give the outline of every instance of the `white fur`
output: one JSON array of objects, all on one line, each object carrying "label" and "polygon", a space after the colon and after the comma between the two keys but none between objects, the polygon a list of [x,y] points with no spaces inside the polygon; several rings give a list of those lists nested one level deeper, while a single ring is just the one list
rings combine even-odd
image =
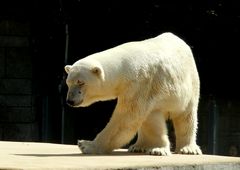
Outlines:
[{"label": "white fur", "polygon": [[128,143],[138,131],[138,139],[136,143],[128,149],[131,152],[145,152],[150,154],[163,155],[170,155],[170,143],[168,139],[165,120],[171,118],[175,127],[176,139],[176,152],[186,154],[201,154],[201,150],[196,143],[197,119],[197,112],[199,96],[199,78],[194,59],[191,50],[187,44],[179,38],[171,33],[165,33],[156,37],[142,41],[126,43],[102,52],[96,53],[79,60],[72,65],[65,67],[68,77],[66,81],[69,88],[67,99],[74,107],[85,107],[97,101],[101,101],[115,99],[119,99],[110,121],[107,125],[96,137],[93,141],[79,141],[78,145],[83,153],[107,153]]}]

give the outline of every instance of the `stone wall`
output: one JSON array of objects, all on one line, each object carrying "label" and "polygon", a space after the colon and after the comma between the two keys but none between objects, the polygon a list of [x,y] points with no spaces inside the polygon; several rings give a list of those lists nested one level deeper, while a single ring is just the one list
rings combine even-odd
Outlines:
[{"label": "stone wall", "polygon": [[[61,108],[56,102],[59,98],[57,88],[59,76],[58,72],[63,70],[56,71],[45,74],[40,71],[43,65],[50,72],[53,64],[55,68],[63,68],[61,62],[64,60],[60,57],[64,54],[64,49],[59,47],[59,43],[64,41],[64,36],[61,42],[58,38],[64,34],[64,32],[58,34],[52,25],[52,34],[55,36],[45,35],[46,29],[44,33],[39,25],[35,25],[36,33],[35,41],[40,41],[41,46],[36,53],[40,57],[33,56],[31,28],[31,22],[20,19],[4,19],[0,18],[0,108],[0,140],[29,141],[34,141],[38,140],[59,142],[61,127]],[[239,148],[240,134],[240,103],[239,99],[229,98],[230,97],[221,97],[215,96],[215,100],[218,114],[216,146],[217,154],[227,155],[230,145],[235,143]],[[70,122],[65,124],[67,136],[66,139],[70,143],[75,143],[78,137],[82,138],[94,136],[102,129],[105,124],[109,119],[110,115],[105,114],[105,117],[99,116],[98,112],[99,108],[97,109],[91,106],[90,111],[83,110],[81,114],[75,113],[80,111],[69,108],[66,114],[66,122]],[[199,108],[199,122],[198,141],[205,153],[209,153],[209,141],[208,139],[210,131],[209,115],[212,111],[211,98],[206,94],[201,96]],[[88,123],[79,125],[79,120],[84,119],[88,120],[93,115],[96,117],[94,127]],[[104,105],[102,102],[100,109],[105,111],[107,109],[111,110],[108,104]],[[36,95],[34,89],[41,93],[36,101]],[[47,63],[44,59],[53,59]],[[33,69],[37,72],[37,76],[33,74]],[[50,84],[41,83],[49,80]],[[103,119],[104,124],[99,123]],[[35,57],[35,62],[32,61]],[[40,66],[37,65],[41,62]],[[49,23],[55,24],[49,21]]]},{"label": "stone wall", "polygon": [[30,47],[30,26],[29,22],[21,20],[7,19],[2,19],[0,22],[0,140],[34,141],[38,139],[38,125],[36,113],[34,105],[33,84],[32,74],[33,74],[32,67],[32,57]]},{"label": "stone wall", "polygon": [[219,97],[214,98],[206,96],[202,96],[200,100],[199,111],[199,123],[198,140],[204,152],[208,154],[212,154],[209,148],[210,143],[214,141],[209,140],[210,130],[211,126],[214,126],[209,118],[210,114],[214,111],[212,103],[214,99],[216,106],[216,120],[215,124],[216,128],[216,139],[215,144],[216,152],[213,154],[229,155],[229,150],[231,145],[235,145],[238,149],[240,147],[239,142],[240,144],[240,131],[239,133],[240,125],[240,101],[236,99],[230,99]]}]

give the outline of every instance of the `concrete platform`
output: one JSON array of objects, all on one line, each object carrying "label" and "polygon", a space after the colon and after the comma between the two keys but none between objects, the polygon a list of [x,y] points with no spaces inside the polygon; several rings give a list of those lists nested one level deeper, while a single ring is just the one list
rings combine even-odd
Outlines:
[{"label": "concrete platform", "polygon": [[188,155],[180,155],[174,154],[168,157],[133,154],[127,153],[126,150],[117,150],[110,155],[103,155],[99,156],[95,155],[82,155],[76,145],[66,145],[42,143],[0,142],[0,170],[53,170],[93,170],[104,170],[119,169],[117,170],[125,169],[158,170],[230,170],[240,170],[240,158],[234,157],[213,156],[207,155],[196,156]]}]

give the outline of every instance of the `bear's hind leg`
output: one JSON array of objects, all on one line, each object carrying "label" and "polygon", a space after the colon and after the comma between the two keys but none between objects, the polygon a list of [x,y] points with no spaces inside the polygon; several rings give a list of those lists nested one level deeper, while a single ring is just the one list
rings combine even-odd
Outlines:
[{"label": "bear's hind leg", "polygon": [[129,148],[129,152],[141,152],[146,153],[152,155],[163,155],[161,156],[171,155],[170,148],[170,144],[167,133],[167,129],[165,120],[162,114],[158,112],[152,112],[143,123],[141,127],[138,132],[138,138],[136,143]]},{"label": "bear's hind leg", "polygon": [[191,113],[191,112],[187,114],[182,114],[184,115],[174,119],[173,120],[174,127],[176,138],[176,153],[187,154],[202,154],[201,150],[197,144],[196,145],[196,140],[197,122],[197,113],[195,112]]}]

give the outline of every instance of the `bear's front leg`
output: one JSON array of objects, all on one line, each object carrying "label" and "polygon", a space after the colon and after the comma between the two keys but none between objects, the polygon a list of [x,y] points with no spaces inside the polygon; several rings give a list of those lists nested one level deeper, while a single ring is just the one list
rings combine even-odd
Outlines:
[{"label": "bear's front leg", "polygon": [[[110,121],[107,125],[96,137],[93,141],[88,141],[82,140],[78,141],[78,145],[82,153],[91,154],[101,154],[110,153],[113,149],[117,149],[128,143],[134,136],[139,128],[143,120],[140,115],[138,111],[137,113],[135,108],[134,110],[132,106],[130,110],[129,110],[127,105],[125,104],[123,108],[122,105],[118,100],[118,103]],[[138,108],[137,105],[136,108]]]}]

